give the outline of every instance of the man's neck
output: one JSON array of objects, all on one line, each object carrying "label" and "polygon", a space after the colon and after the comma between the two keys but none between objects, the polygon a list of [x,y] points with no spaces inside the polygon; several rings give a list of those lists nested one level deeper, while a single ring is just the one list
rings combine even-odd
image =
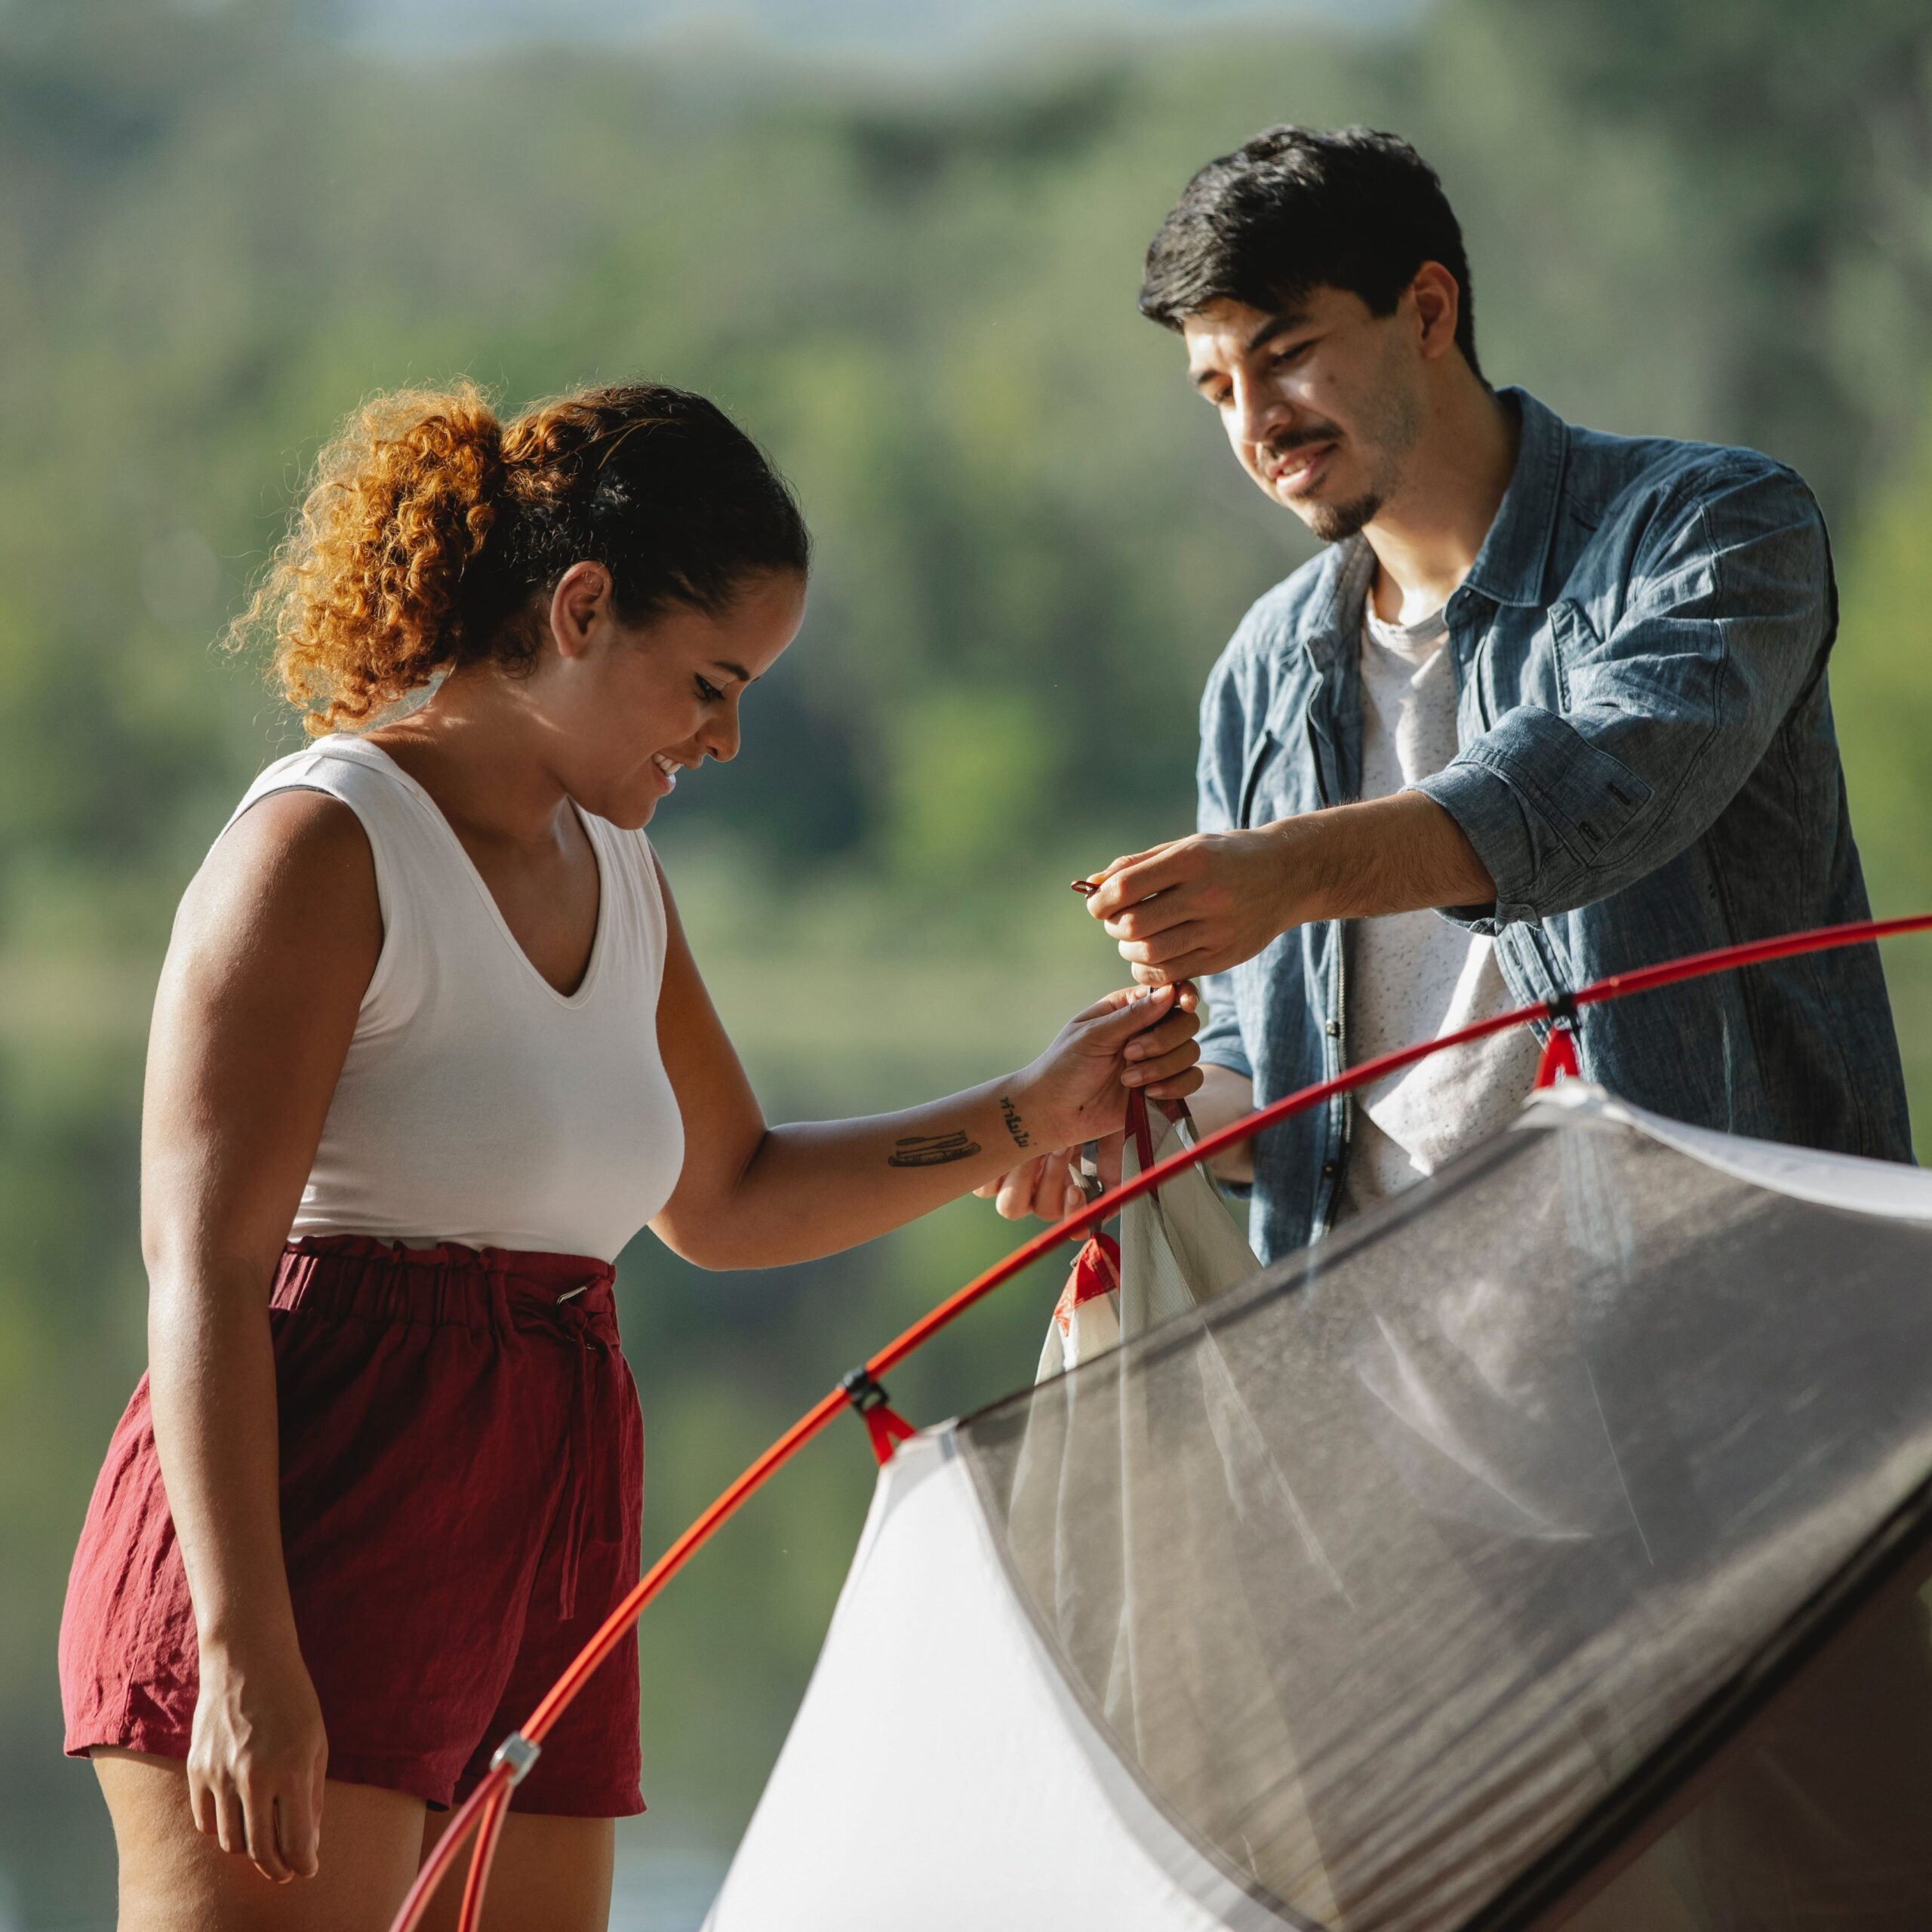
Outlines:
[{"label": "man's neck", "polygon": [[1372,595],[1373,608],[1385,621],[1415,623],[1441,608],[1467,574],[1486,538],[1513,475],[1521,431],[1517,414],[1480,383],[1463,366],[1433,396],[1423,430],[1404,463],[1402,486],[1363,531],[1379,564]]}]

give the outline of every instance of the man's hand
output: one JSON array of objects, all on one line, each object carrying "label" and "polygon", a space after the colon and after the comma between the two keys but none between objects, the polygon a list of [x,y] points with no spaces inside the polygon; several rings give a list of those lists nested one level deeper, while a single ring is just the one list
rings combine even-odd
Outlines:
[{"label": "man's hand", "polygon": [[[1037,1157],[974,1190],[980,1198],[992,1199],[1001,1217],[1017,1220],[1034,1217],[1055,1223],[1078,1211],[1086,1199],[1075,1168],[1078,1151],[1069,1149]],[[1114,1134],[1099,1143],[1099,1181],[1106,1189],[1118,1184],[1124,1134]]]},{"label": "man's hand", "polygon": [[[1203,1084],[1189,1103],[1197,1134],[1201,1140],[1254,1111],[1255,1102],[1252,1081],[1247,1076],[1216,1063],[1202,1063]],[[1207,1164],[1217,1180],[1231,1184],[1251,1185],[1254,1180],[1253,1140],[1241,1141]]]},{"label": "man's hand", "polygon": [[[978,1197],[994,1201],[1000,1216],[1010,1220],[1035,1217],[1054,1223],[1076,1213],[1085,1199],[1075,1168],[1078,1152],[1070,1149],[1038,1157],[974,1190]],[[1186,1103],[1197,1138],[1202,1138],[1254,1111],[1254,1091],[1249,1078],[1223,1066],[1203,1062],[1199,1069],[1203,1083]],[[1253,1142],[1243,1140],[1208,1164],[1211,1174],[1224,1183],[1247,1185],[1254,1182]],[[1103,1190],[1118,1186],[1123,1174],[1124,1134],[1114,1134],[1097,1143],[1097,1181]],[[1174,1103],[1157,1103],[1171,1118],[1179,1118],[1181,1109]]]},{"label": "man's hand", "polygon": [[1300,910],[1296,875],[1279,826],[1254,830],[1199,834],[1112,862],[1095,877],[1103,882],[1087,901],[1089,912],[1100,919],[1139,983],[1152,986],[1224,970],[1258,953],[1280,933],[1315,914]]},{"label": "man's hand", "polygon": [[1199,834],[1115,861],[1093,878],[1100,883],[1086,904],[1117,943],[1137,981],[1152,986],[1225,971],[1256,955],[1279,934],[1313,920],[1375,916],[1438,906],[1492,904],[1495,891],[1489,875],[1454,820],[1425,793],[1412,791],[1284,820],[1253,829]]}]

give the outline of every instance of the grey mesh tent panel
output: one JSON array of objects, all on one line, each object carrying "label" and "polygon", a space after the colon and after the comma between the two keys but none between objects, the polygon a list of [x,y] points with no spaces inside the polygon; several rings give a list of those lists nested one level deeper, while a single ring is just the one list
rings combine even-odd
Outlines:
[{"label": "grey mesh tent panel", "polygon": [[[1932,1656],[1917,1589],[1932,1561],[1932,1177],[1685,1133],[1575,1088],[1534,1103],[1517,1127],[1320,1246],[1102,1356],[913,1445],[965,1472],[978,1523],[1032,1642],[1011,1666],[1050,1678],[1126,1838],[1146,1842],[1178,1903],[1145,1922],[1414,1932],[1543,1924],[1595,1929],[1932,1928]],[[919,1685],[989,1625],[921,1595],[932,1559],[893,1568],[891,1469],[813,1688],[714,1917],[720,1932],[743,1923],[762,1860],[821,1844],[840,1874],[837,1915],[819,1916],[811,1857],[793,1875],[795,1924],[950,1924],[947,1866],[1001,1857],[1001,1813],[1051,1752],[1013,1717],[990,1744],[928,1720]],[[947,1808],[921,1844],[916,1804],[868,1851],[866,1804],[829,1698],[863,1703],[872,1673],[903,1778],[949,1752]],[[863,1894],[869,1862],[897,1886],[896,1918],[872,1919]],[[1011,1925],[1028,1926],[1029,1875],[1016,1870]]]}]

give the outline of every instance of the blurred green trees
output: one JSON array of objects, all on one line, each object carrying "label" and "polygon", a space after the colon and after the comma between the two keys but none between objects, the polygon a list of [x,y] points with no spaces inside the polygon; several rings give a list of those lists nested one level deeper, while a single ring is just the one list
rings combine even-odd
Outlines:
[{"label": "blurred green trees", "polygon": [[[1167,338],[1133,312],[1140,251],[1189,171],[1271,120],[1367,121],[1407,132],[1439,167],[1469,232],[1484,367],[1599,426],[1755,441],[1812,477],[1837,533],[1847,595],[1835,686],[1856,815],[1881,906],[1932,906],[1929,522],[1932,517],[1932,17],[1900,0],[1822,11],[1798,0],[1447,1],[1390,36],[1241,32],[921,82],[841,84],[819,69],[525,51],[462,63],[375,64],[341,49],[326,4],[16,0],[0,24],[0,1860],[32,1924],[106,1918],[112,1880],[89,1777],[58,1763],[51,1646],[68,1553],[101,1449],[143,1352],[132,1166],[145,1010],[174,900],[249,774],[294,736],[272,694],[210,642],[273,537],[315,443],[368,389],[466,371],[520,401],[595,377],[643,372],[713,392],[771,448],[801,489],[821,557],[804,637],[749,706],[743,758],[680,790],[660,841],[718,1000],[774,1112],[810,1113],[904,1100],[1030,1057],[1069,1007],[1113,983],[1115,963],[1063,881],[1189,821],[1195,703],[1204,672],[1247,603],[1306,554],[1303,539],[1238,476]],[[648,1542],[658,1545],[842,1368],[1008,1242],[971,1202],[870,1250],[769,1277],[703,1277],[641,1241],[626,1260],[626,1324],[651,1429]],[[648,1843],[728,1847],[780,1737],[851,1548],[870,1475],[856,1431],[788,1472],[645,1621]],[[985,1400],[1029,1374],[1051,1282],[1016,1288],[895,1381],[895,1398],[923,1418]],[[1932,1103],[1932,949],[1892,959],[1922,1117]]]}]

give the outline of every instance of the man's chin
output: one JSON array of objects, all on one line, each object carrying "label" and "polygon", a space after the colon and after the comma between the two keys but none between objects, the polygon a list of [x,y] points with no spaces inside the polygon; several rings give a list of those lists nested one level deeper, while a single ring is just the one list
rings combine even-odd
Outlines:
[{"label": "man's chin", "polygon": [[1356,535],[1377,515],[1383,505],[1380,495],[1370,492],[1339,503],[1321,502],[1291,505],[1313,534],[1324,543],[1333,543]]}]

